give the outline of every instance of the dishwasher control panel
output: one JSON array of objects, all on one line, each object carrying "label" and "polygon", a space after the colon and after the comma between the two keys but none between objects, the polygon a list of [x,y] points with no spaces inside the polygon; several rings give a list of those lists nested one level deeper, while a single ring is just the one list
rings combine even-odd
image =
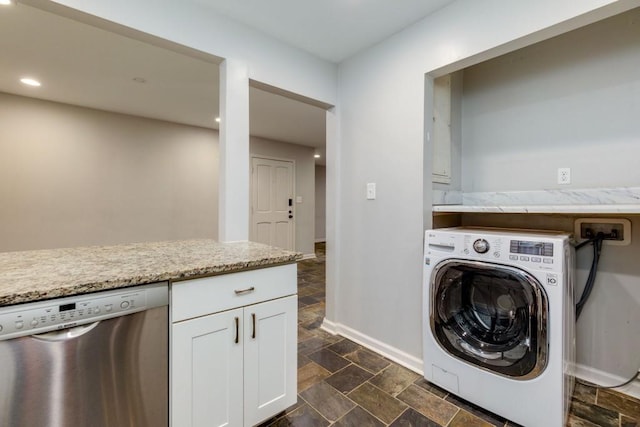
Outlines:
[{"label": "dishwasher control panel", "polygon": [[106,319],[134,313],[158,306],[167,304],[168,298],[168,284],[164,282],[160,284],[154,284],[61,298],[22,304],[0,308],[0,340],[70,328]]}]

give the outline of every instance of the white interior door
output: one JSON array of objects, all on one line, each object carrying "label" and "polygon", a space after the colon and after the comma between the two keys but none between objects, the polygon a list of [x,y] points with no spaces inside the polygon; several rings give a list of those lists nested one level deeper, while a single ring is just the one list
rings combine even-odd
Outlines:
[{"label": "white interior door", "polygon": [[252,157],[252,207],[250,240],[294,251],[294,205],[293,201],[294,185],[294,171],[293,162],[287,161]]}]

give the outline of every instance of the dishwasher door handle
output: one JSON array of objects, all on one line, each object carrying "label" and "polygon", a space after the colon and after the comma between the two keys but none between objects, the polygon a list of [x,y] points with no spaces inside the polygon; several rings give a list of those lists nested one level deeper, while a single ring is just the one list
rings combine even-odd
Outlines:
[{"label": "dishwasher door handle", "polygon": [[36,334],[31,336],[32,337],[39,340],[51,342],[57,342],[71,340],[82,336],[88,333],[99,325],[101,321],[97,321],[90,324],[73,327],[44,333],[40,334]]}]

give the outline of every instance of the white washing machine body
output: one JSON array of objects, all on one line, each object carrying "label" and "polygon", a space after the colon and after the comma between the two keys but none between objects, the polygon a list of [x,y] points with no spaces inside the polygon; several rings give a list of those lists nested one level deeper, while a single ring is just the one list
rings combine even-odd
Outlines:
[{"label": "white washing machine body", "polygon": [[426,231],[425,236],[423,352],[425,378],[448,391],[501,416],[527,427],[560,427],[565,426],[574,382],[571,370],[575,359],[575,331],[573,287],[574,253],[568,233],[528,230],[477,228],[445,228]]}]

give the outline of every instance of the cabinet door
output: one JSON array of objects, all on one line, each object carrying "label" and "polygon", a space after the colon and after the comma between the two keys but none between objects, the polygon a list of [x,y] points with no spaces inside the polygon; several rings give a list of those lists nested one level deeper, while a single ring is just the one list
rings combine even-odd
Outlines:
[{"label": "cabinet door", "polygon": [[172,411],[171,418],[173,427],[200,427],[241,426],[243,417],[243,392],[242,388],[243,362],[242,309],[237,309],[172,324],[172,371],[171,375]]},{"label": "cabinet door", "polygon": [[290,296],[250,306],[244,308],[244,363],[245,426],[252,426],[282,411],[297,401],[297,296]]}]

